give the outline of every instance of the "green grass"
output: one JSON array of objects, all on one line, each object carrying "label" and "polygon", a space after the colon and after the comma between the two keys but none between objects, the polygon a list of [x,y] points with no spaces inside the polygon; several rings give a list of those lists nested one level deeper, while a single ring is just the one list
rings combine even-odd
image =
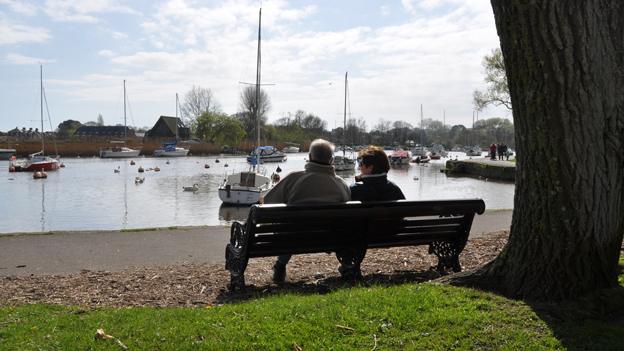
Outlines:
[{"label": "green grass", "polygon": [[[421,350],[538,350],[583,349],[624,350],[624,315],[622,310],[595,312],[595,306],[583,303],[561,306],[535,306],[477,290],[429,283],[406,285],[345,288],[325,295],[307,295],[287,294],[255,299],[245,302],[205,308],[112,308],[90,309],[50,305],[32,305],[0,308],[0,350],[123,350],[114,340],[96,340],[94,336],[98,327],[117,338],[131,350],[293,350],[299,348],[306,350],[394,350],[398,349]],[[616,296],[624,296],[617,288]],[[624,286],[624,274],[619,280]]]}]

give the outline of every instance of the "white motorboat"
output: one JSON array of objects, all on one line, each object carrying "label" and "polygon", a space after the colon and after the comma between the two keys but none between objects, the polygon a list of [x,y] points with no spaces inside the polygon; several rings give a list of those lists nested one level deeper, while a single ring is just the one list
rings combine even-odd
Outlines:
[{"label": "white motorboat", "polygon": [[154,150],[154,156],[159,157],[183,157],[188,155],[189,150],[181,147],[178,147],[176,142],[171,142],[167,143],[163,143],[162,148]]},{"label": "white motorboat", "polygon": [[342,156],[337,156],[334,156],[333,163],[334,168],[336,172],[354,171],[355,170],[355,166],[356,160],[353,158]]},{"label": "white motorboat", "polygon": [[133,149],[123,146],[126,143],[123,141],[111,141],[112,146],[104,147],[100,149],[99,154],[101,158],[125,158],[138,157],[140,150]]},{"label": "white motorboat", "polygon": [[285,145],[286,145],[282,150],[282,152],[287,153],[297,153],[300,151],[299,144],[292,143],[288,142],[286,142]]},{"label": "white motorboat", "polygon": [[419,144],[417,144],[411,151],[413,157],[422,157],[420,158],[428,157],[431,153],[427,148]]},{"label": "white motorboat", "polygon": [[480,147],[478,146],[468,146],[470,147],[466,147],[465,151],[467,156],[475,156],[477,157],[482,156],[482,151]]},{"label": "white motorboat", "polygon": [[257,203],[270,189],[272,185],[271,178],[253,171],[248,172],[238,172],[227,176],[219,187],[218,190],[219,197],[224,204],[235,205],[249,205]]},{"label": "white motorboat", "polygon": [[282,152],[278,150],[273,146],[259,146],[250,153],[247,157],[247,162],[252,163],[256,162],[257,156],[259,157],[259,163],[272,162],[282,162],[286,160],[287,156]]}]

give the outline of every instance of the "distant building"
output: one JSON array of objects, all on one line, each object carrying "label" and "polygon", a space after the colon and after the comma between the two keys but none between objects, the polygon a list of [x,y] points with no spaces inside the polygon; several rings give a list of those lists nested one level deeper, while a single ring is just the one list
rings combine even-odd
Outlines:
[{"label": "distant building", "polygon": [[82,125],[75,131],[74,136],[79,137],[103,137],[116,138],[131,137],[135,137],[135,133],[134,130],[128,127],[120,126],[90,126]]},{"label": "distant building", "polygon": [[160,117],[153,127],[153,128],[146,132],[145,135],[146,138],[176,138],[185,140],[190,138],[190,128],[186,127],[180,118],[167,116],[160,116]]}]

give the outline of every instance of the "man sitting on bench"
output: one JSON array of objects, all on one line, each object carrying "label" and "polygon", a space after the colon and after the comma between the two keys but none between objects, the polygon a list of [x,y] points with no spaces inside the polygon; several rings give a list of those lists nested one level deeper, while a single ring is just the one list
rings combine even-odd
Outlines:
[{"label": "man sitting on bench", "polygon": [[[332,163],[335,146],[331,143],[322,139],[316,139],[310,144],[309,159],[305,166],[305,170],[291,173],[274,186],[260,202],[265,203],[305,204],[346,202],[350,200],[350,192],[349,187],[344,180],[336,175]],[[278,284],[285,282],[286,272],[286,266],[292,255],[279,255],[273,269],[273,281]]]}]

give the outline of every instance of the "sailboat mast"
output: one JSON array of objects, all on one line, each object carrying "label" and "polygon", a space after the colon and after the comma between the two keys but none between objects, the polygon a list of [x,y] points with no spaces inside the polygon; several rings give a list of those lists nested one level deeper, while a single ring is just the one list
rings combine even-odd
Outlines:
[{"label": "sailboat mast", "polygon": [[43,86],[42,69],[42,65],[40,65],[40,109],[41,129],[41,135],[42,151],[42,155],[45,155],[45,144],[44,139],[45,137],[43,123]]},{"label": "sailboat mast", "polygon": [[424,132],[423,127],[423,106],[421,103],[420,108],[420,127],[421,131],[420,136],[420,142],[421,146],[424,146],[423,141],[423,136]]},{"label": "sailboat mast", "polygon": [[346,150],[346,125],[347,105],[348,84],[348,72],[349,71],[345,72],[345,92],[344,105],[343,126],[343,138],[342,142],[343,146],[343,155],[344,157],[346,153],[345,148]]},{"label": "sailboat mast", "polygon": [[179,102],[178,93],[176,93],[176,122],[175,136],[177,142],[178,136],[178,112]]},{"label": "sailboat mast", "polygon": [[128,139],[127,138],[126,112],[126,82],[127,81],[123,80],[123,84],[124,106],[124,140]]},{"label": "sailboat mast", "polygon": [[260,145],[260,121],[259,108],[260,92],[261,70],[261,9],[260,7],[259,14],[258,36],[257,61],[256,83],[255,96],[255,116],[257,124],[257,147],[261,146]]}]

